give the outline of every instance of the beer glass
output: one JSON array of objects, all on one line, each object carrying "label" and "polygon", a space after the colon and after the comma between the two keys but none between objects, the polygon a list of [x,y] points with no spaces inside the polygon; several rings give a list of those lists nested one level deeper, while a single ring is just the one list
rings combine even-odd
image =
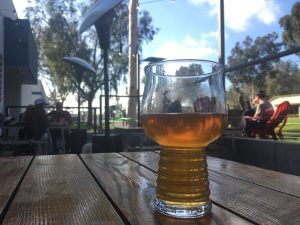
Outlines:
[{"label": "beer glass", "polygon": [[143,129],[146,135],[158,143],[161,148],[156,192],[155,209],[164,214],[175,217],[182,218],[192,218],[204,216],[210,212],[211,206],[206,156],[205,148],[210,143],[218,138],[221,134],[225,126],[226,115],[225,98],[222,75],[223,71],[222,65],[211,61],[182,59],[178,60],[167,60],[150,64],[145,67],[146,80],[141,109],[141,120]]}]

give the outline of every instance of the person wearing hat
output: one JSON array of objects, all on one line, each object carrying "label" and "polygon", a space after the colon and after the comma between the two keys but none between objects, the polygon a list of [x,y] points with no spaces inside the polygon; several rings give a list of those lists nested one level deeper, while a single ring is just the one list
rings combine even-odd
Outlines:
[{"label": "person wearing hat", "polygon": [[[26,139],[31,140],[47,140],[48,138],[48,121],[44,107],[47,103],[44,99],[40,98],[41,99],[36,99],[33,106],[27,111],[26,112],[24,116],[24,134]],[[37,154],[46,154],[48,150],[44,149],[43,152]]]},{"label": "person wearing hat", "polygon": [[43,106],[44,105],[48,105],[48,103],[42,98],[38,98],[40,99],[36,99],[34,102],[34,105],[39,105]]},{"label": "person wearing hat", "polygon": [[259,90],[255,95],[255,97],[253,101],[253,104],[257,106],[256,107],[255,113],[253,117],[245,117],[246,121],[245,133],[246,133],[248,137],[251,137],[252,133],[252,129],[255,128],[263,127],[267,121],[271,118],[274,112],[274,109],[271,103],[266,99],[266,95],[264,91],[263,90]]}]

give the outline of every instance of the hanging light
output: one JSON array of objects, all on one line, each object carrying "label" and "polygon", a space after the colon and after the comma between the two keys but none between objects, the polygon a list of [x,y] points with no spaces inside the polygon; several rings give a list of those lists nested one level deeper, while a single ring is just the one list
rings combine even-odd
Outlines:
[{"label": "hanging light", "polygon": [[174,4],[175,4],[175,0],[171,0],[171,3]]}]

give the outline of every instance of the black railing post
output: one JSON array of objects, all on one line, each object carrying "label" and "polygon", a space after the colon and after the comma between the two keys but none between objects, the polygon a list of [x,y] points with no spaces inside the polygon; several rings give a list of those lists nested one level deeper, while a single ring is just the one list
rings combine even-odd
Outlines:
[{"label": "black railing post", "polygon": [[102,130],[103,129],[102,122],[102,95],[100,95],[100,108],[99,123],[99,129]]},{"label": "black railing post", "polygon": [[93,118],[94,122],[93,121],[94,127],[93,125],[94,128],[94,135],[96,133],[97,129],[97,113],[96,115],[97,111],[97,108],[93,108],[94,120]]}]

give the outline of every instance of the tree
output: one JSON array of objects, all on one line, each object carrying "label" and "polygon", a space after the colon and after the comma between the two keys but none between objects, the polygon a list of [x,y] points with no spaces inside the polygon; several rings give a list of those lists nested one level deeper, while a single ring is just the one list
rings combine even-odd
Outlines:
[{"label": "tree", "polygon": [[266,83],[266,89],[267,93],[271,93],[273,96],[278,95],[282,95],[299,94],[300,72],[299,68],[298,68],[297,64],[294,63],[290,61],[280,61],[275,64],[275,69],[271,75],[267,78]]},{"label": "tree", "polygon": [[78,20],[77,11],[74,3],[72,0],[68,0],[63,2],[59,1],[36,0],[36,5],[27,9],[27,15],[31,22],[39,54],[40,75],[41,75],[49,81],[53,89],[52,94],[56,99],[53,99],[53,101],[59,100],[63,102],[70,93],[76,90],[75,74],[73,68],[61,60],[65,56],[76,56],[89,60],[92,50],[85,42],[79,39],[77,32],[78,23],[76,17]]},{"label": "tree", "polygon": [[[45,78],[49,80],[53,88],[52,95],[63,101],[69,93],[75,93],[76,89],[76,79],[73,67],[62,61],[62,57],[67,56],[76,56],[84,59],[89,62],[97,71],[97,77],[89,73],[84,73],[80,90],[80,94],[88,103],[89,108],[88,121],[91,122],[92,116],[91,106],[97,92],[102,89],[103,83],[102,59],[97,36],[94,28],[90,29],[79,38],[77,31],[79,22],[82,18],[82,14],[91,6],[91,1],[87,2],[68,0],[63,1],[55,0],[35,0],[35,6],[27,9],[27,15],[31,22],[33,29],[39,54],[40,64],[40,72]],[[112,28],[111,47],[109,53],[109,65],[110,85],[111,89],[117,91],[118,83],[126,81],[125,75],[127,71],[127,56],[119,54],[120,46],[124,41],[128,39],[127,33],[128,27],[128,12],[127,5],[123,3],[116,6]],[[156,32],[151,23],[151,17],[147,18],[143,18],[143,27],[140,41],[151,41]],[[125,50],[128,51],[128,47],[125,43]]]},{"label": "tree", "polygon": [[228,109],[228,110],[230,109],[241,110],[240,101],[239,103],[239,98],[241,93],[234,88],[235,87],[230,87],[230,88],[226,90],[226,101]]},{"label": "tree", "polygon": [[[270,55],[277,53],[280,51],[282,44],[276,42],[278,36],[275,32],[261,37],[257,37],[254,41],[251,37],[247,36],[243,42],[244,43],[237,42],[235,46],[231,51],[231,56],[228,57],[228,66],[231,67],[255,60]],[[279,60],[273,60],[251,66],[235,71],[228,73],[227,76],[228,78],[236,88],[240,90],[246,87],[251,88],[252,97],[255,90],[264,87],[266,79],[269,73],[274,70],[274,63]]]},{"label": "tree", "polygon": [[[290,48],[300,46],[300,14],[299,16],[300,8],[300,3],[298,0],[293,6],[291,10],[291,14],[290,15],[286,15],[281,18],[279,22],[280,26],[284,29],[282,36],[284,44]],[[296,53],[299,55],[300,57],[300,53]]]}]

